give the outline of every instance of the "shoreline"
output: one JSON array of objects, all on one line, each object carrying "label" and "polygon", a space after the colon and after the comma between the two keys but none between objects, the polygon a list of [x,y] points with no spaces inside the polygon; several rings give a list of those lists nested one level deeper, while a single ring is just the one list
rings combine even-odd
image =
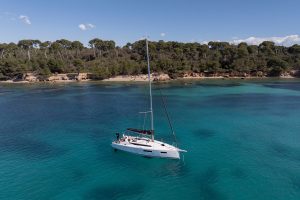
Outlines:
[{"label": "shoreline", "polygon": [[36,84],[47,83],[51,84],[62,83],[70,83],[83,82],[96,81],[94,80],[88,79],[90,80],[84,80],[80,81],[74,80],[64,80],[48,81],[33,81],[35,82],[23,80],[19,81],[8,80],[4,81],[0,81],[0,85],[1,83],[8,84]]},{"label": "shoreline", "polygon": [[[148,76],[143,74],[144,75],[137,75],[133,76],[129,75],[117,76],[101,80],[88,79],[82,80],[56,80],[48,81],[50,80],[40,81],[29,81],[25,80],[15,81],[12,80],[0,81],[0,84],[39,84],[43,83],[52,84],[70,83],[91,82],[105,82],[109,83],[118,82],[122,82],[126,83],[130,82],[137,83],[148,82]],[[154,76],[151,73],[151,81],[154,82],[162,82],[177,81],[204,80],[238,80],[236,79],[244,80],[259,79],[263,80],[264,79],[272,79],[272,78],[285,80],[292,79],[299,79],[299,77],[288,76],[268,77],[264,76],[262,77],[254,76],[242,77],[236,76],[230,77],[220,76],[204,77],[206,76],[192,77],[194,76],[180,77],[175,79],[171,79],[168,75],[162,74],[164,75]]]}]

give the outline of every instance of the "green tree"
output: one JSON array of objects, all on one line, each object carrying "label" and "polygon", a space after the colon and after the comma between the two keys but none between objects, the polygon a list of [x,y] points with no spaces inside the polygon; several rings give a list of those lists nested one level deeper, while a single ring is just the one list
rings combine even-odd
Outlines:
[{"label": "green tree", "polygon": [[48,56],[47,58],[47,52],[51,45],[51,42],[50,41],[46,41],[44,42],[43,42],[39,45],[41,50],[44,52],[44,55],[47,60]]},{"label": "green tree", "polygon": [[50,59],[47,64],[49,69],[51,73],[60,73],[64,72],[64,63],[62,61],[54,59]]},{"label": "green tree", "polygon": [[71,45],[72,49],[75,49],[76,53],[76,56],[77,58],[80,52],[84,47],[82,43],[79,41],[73,41]]},{"label": "green tree", "polygon": [[287,62],[279,58],[271,58],[273,59],[269,59],[268,63],[267,61],[267,66],[268,66],[270,70],[269,74],[272,76],[278,76],[280,75],[288,69],[289,65]]},{"label": "green tree", "polygon": [[31,59],[30,50],[33,46],[34,43],[33,40],[21,40],[18,42],[18,46],[26,51],[27,51],[28,60],[29,60]]}]

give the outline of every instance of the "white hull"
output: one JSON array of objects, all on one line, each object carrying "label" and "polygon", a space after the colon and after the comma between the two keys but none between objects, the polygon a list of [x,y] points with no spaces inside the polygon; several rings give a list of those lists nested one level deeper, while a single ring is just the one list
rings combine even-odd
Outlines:
[{"label": "white hull", "polygon": [[113,148],[131,153],[137,154],[142,156],[151,157],[167,158],[176,159],[180,159],[180,152],[185,150],[181,150],[173,146],[156,140],[152,141],[150,139],[146,138],[141,138],[129,136],[124,136],[122,139],[112,142],[112,146]]}]

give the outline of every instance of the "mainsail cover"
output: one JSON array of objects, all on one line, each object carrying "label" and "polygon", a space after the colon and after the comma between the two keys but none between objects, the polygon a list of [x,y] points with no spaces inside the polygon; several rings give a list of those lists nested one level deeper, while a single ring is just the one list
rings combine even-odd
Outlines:
[{"label": "mainsail cover", "polygon": [[146,130],[131,128],[127,128],[128,131],[130,131],[142,134],[151,135],[153,134],[153,131],[151,130]]}]

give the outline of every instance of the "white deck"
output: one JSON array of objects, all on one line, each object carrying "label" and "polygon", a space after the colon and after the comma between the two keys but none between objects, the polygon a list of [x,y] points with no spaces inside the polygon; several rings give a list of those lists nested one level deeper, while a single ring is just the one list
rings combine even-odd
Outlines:
[{"label": "white deck", "polygon": [[116,149],[124,151],[141,155],[149,157],[156,157],[167,158],[180,159],[180,155],[179,152],[184,152],[184,150],[181,150],[173,146],[156,140],[152,141],[148,138],[139,137],[135,137],[126,135],[123,135],[123,137],[116,141],[112,142],[112,147]]}]

